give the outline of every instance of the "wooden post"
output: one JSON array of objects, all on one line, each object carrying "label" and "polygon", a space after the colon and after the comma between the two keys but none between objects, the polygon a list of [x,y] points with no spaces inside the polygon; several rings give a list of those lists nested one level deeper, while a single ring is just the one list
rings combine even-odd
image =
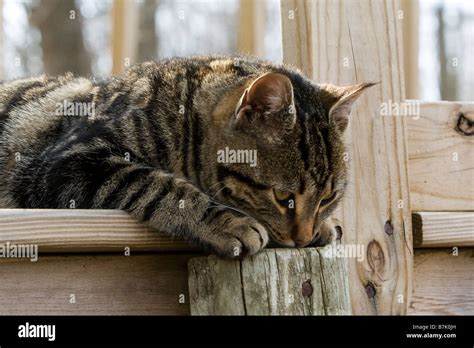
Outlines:
[{"label": "wooden post", "polygon": [[382,103],[399,103],[405,99],[404,89],[402,23],[397,17],[400,7],[399,1],[341,0],[321,1],[281,0],[284,62],[296,65],[317,82],[343,85],[367,82],[381,82],[361,97],[352,113],[350,129],[346,133],[351,171],[348,190],[338,215],[342,223],[344,244],[363,246],[366,252],[364,261],[349,259],[348,266],[351,301],[354,314],[406,314],[412,287],[412,241],[407,159],[405,117],[380,116]]},{"label": "wooden post", "polygon": [[348,282],[345,259],[333,256],[331,245],[324,248],[290,249],[268,249],[254,256],[240,260],[223,260],[214,255],[191,259],[188,264],[191,315],[325,315],[352,314],[349,299]]},{"label": "wooden post", "polygon": [[419,99],[419,71],[418,67],[419,27],[419,7],[418,0],[402,0],[402,7],[403,13],[401,13],[403,20],[404,67],[405,74],[406,98],[409,99]]},{"label": "wooden post", "polygon": [[112,56],[113,60],[112,71],[113,74],[121,74],[126,68],[134,63],[137,48],[138,14],[135,1],[131,0],[114,0],[113,5],[112,18],[113,25],[112,32]]},{"label": "wooden post", "polygon": [[263,43],[264,36],[265,16],[264,12],[265,1],[257,0],[240,0],[239,17],[238,49],[240,53],[262,56],[264,55],[264,41]]}]

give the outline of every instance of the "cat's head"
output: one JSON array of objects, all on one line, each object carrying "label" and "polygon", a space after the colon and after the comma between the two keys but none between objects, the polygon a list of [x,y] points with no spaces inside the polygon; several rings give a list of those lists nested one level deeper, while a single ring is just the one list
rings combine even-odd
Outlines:
[{"label": "cat's head", "polygon": [[228,123],[224,128],[218,154],[218,179],[221,183],[220,200],[232,206],[237,207],[255,218],[267,228],[271,241],[284,246],[305,246],[313,243],[321,245],[327,244],[328,236],[322,235],[321,224],[336,207],[342,196],[347,182],[347,157],[342,135],[348,126],[352,106],[363,90],[373,84],[364,84],[342,87],[330,85],[316,85],[299,74],[286,71],[266,73],[252,80],[241,96]]}]

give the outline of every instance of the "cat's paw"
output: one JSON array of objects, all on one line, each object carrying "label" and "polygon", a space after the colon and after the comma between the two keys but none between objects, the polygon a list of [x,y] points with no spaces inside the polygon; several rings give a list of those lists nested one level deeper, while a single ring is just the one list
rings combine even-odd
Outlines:
[{"label": "cat's paw", "polygon": [[269,238],[266,229],[254,219],[250,217],[241,217],[227,220],[217,231],[216,229],[211,245],[215,252],[222,256],[230,258],[240,258],[249,255],[253,255],[260,251],[267,245]]},{"label": "cat's paw", "polygon": [[341,225],[339,220],[330,216],[329,218],[324,221],[311,244],[311,246],[323,246],[334,243],[342,238],[342,230],[340,226]]}]

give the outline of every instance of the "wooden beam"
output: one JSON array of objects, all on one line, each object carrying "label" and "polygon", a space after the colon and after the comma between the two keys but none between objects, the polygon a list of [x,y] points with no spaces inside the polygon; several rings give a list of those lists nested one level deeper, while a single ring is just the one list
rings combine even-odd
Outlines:
[{"label": "wooden beam", "polygon": [[48,252],[107,252],[114,251],[123,252],[128,247],[132,252],[139,251],[191,251],[196,249],[191,248],[187,242],[180,240],[173,240],[161,233],[146,227],[133,219],[125,212],[118,210],[45,209],[0,209],[0,245],[9,242],[13,244],[37,244],[41,253]]},{"label": "wooden beam", "polygon": [[192,255],[134,255],[132,252],[131,256],[112,255],[79,255],[57,256],[40,256],[36,263],[26,259],[0,259],[0,315],[189,315],[189,301],[187,285],[187,261]]},{"label": "wooden beam", "polygon": [[424,249],[415,251],[414,266],[414,281],[412,301],[409,310],[409,314],[418,315],[474,315],[474,293],[473,288],[474,278],[473,274],[474,264],[474,249],[470,248],[456,250],[450,249]]},{"label": "wooden beam", "polygon": [[113,0],[112,21],[112,57],[113,61],[112,68],[112,74],[120,74],[126,70],[130,65],[134,64],[138,42],[137,38],[138,24],[138,15],[137,4],[132,0]]},{"label": "wooden beam", "polygon": [[471,124],[474,120],[474,102],[420,102],[419,113],[416,117],[408,117],[408,143],[410,179],[411,206],[414,211],[459,211],[474,210],[474,128]]},{"label": "wooden beam", "polygon": [[380,83],[362,96],[352,113],[350,129],[346,133],[351,170],[348,189],[338,216],[342,223],[344,244],[363,246],[367,256],[363,261],[349,260],[348,270],[352,305],[354,314],[405,314],[411,293],[412,271],[412,241],[408,186],[405,117],[379,116],[382,103],[399,103],[405,99],[404,89],[402,23],[396,18],[400,7],[399,1],[340,0],[322,1],[282,0],[283,56],[285,62],[295,65],[318,83],[351,84],[374,81]]},{"label": "wooden beam", "polygon": [[417,212],[412,214],[413,230],[413,239],[414,247],[421,248],[448,247],[474,247],[474,212]]},{"label": "wooden beam", "polygon": [[326,315],[351,314],[345,259],[326,255],[331,250],[330,246],[323,249],[310,248],[304,249],[267,249],[256,255],[242,260],[222,260],[213,255],[206,257],[194,258],[189,261],[189,283],[191,315]]},{"label": "wooden beam", "polygon": [[245,54],[250,54],[263,57],[265,53],[264,46],[265,22],[265,1],[245,0],[240,0],[239,15],[238,40],[238,51]]}]

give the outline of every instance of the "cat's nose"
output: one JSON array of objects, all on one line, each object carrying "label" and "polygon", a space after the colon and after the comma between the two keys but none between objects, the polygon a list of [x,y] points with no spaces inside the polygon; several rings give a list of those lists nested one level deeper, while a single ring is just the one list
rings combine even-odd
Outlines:
[{"label": "cat's nose", "polygon": [[292,238],[295,243],[296,248],[297,247],[304,247],[311,243],[311,242],[313,238],[313,232],[314,224],[311,222],[304,222],[306,223],[301,223],[294,226],[292,233]]}]

